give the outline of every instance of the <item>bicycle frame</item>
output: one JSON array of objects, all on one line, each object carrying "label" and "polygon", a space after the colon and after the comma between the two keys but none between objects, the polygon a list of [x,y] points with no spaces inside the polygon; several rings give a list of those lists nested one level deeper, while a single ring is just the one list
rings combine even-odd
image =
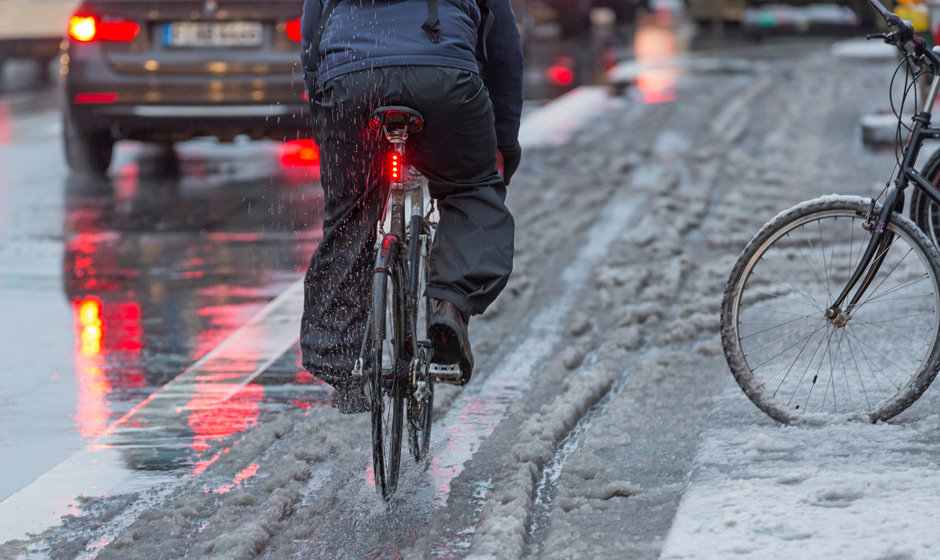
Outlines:
[{"label": "bicycle frame", "polygon": [[[913,126],[903,153],[902,161],[894,181],[894,187],[889,192],[877,220],[871,227],[873,234],[858,265],[843,290],[826,312],[827,317],[831,322],[847,321],[852,310],[856,306],[875,277],[893,240],[893,236],[886,231],[892,212],[903,210],[904,192],[913,181],[915,188],[921,189],[936,203],[940,206],[940,190],[924,178],[914,167],[924,141],[928,139],[940,139],[940,128],[931,127],[931,117],[937,95],[940,94],[940,74],[935,74],[928,92],[926,106],[913,117]],[[861,284],[843,310],[843,304],[861,279]],[[873,217],[874,200],[868,218],[870,224]]]}]

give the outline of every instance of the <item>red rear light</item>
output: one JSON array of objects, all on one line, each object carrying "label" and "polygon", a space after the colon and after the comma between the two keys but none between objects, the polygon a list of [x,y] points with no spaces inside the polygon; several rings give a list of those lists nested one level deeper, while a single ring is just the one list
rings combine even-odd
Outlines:
[{"label": "red rear light", "polygon": [[300,41],[302,37],[301,30],[301,19],[294,19],[287,22],[285,26],[285,31],[289,39],[296,41]]},{"label": "red rear light", "polygon": [[139,24],[129,21],[99,21],[95,16],[81,15],[75,15],[70,18],[68,34],[70,39],[80,42],[89,42],[97,40],[125,42],[133,41],[140,32]]},{"label": "red rear light", "polygon": [[391,153],[390,166],[391,178],[396,181],[400,179],[400,163],[399,154],[395,153]]}]

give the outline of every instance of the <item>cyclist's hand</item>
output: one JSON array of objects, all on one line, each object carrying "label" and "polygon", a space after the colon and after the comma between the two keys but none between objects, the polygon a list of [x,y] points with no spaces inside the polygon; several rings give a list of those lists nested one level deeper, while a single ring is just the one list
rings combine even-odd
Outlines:
[{"label": "cyclist's hand", "polygon": [[521,147],[518,143],[514,145],[503,146],[498,147],[499,154],[502,156],[502,172],[505,183],[508,187],[512,176],[515,172],[520,164],[522,151]]}]

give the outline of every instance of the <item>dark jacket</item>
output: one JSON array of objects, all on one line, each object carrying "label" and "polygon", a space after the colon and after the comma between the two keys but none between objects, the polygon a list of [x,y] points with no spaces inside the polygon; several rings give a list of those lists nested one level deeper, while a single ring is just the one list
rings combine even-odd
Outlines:
[{"label": "dark jacket", "polygon": [[[486,64],[478,62],[477,39],[482,17],[476,0],[437,0],[441,31],[440,42],[434,43],[422,26],[428,15],[426,0],[339,0],[326,24],[319,46],[318,85],[342,74],[376,67],[412,65],[452,67],[480,73],[492,100],[496,123],[497,142],[500,147],[517,145],[522,102],[522,52],[520,36],[509,0],[483,0],[495,16],[485,44]],[[323,12],[324,0],[305,0],[302,21],[302,63],[306,68],[310,42]]]}]

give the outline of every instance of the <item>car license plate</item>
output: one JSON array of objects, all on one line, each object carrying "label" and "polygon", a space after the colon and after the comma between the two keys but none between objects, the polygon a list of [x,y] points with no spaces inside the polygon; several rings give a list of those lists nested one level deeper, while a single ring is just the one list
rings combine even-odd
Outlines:
[{"label": "car license plate", "polygon": [[249,47],[261,45],[263,40],[263,25],[259,22],[177,22],[166,25],[164,35],[164,43],[171,47]]}]

